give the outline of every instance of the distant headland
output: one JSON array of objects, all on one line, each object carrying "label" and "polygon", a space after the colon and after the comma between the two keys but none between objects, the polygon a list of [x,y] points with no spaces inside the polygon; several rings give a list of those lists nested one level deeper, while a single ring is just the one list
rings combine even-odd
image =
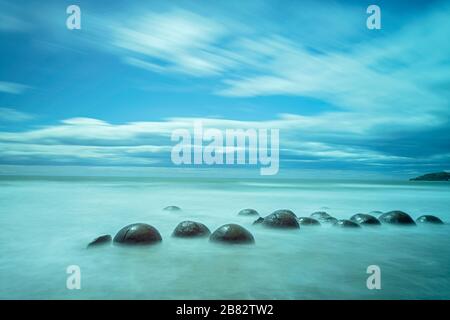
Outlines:
[{"label": "distant headland", "polygon": [[410,181],[450,181],[450,172],[448,172],[442,171],[444,172],[431,173],[420,176],[413,178],[410,179]]}]

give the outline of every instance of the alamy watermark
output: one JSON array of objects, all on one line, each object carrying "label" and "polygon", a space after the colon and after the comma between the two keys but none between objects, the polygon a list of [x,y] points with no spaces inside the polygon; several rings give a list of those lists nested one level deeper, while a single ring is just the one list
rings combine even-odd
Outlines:
[{"label": "alamy watermark", "polygon": [[274,175],[278,173],[279,167],[279,129],[226,129],[222,130],[215,128],[204,128],[201,121],[196,121],[193,126],[193,130],[183,129],[177,129],[172,132],[171,140],[178,143],[172,148],[171,155],[172,162],[176,165],[255,165],[260,166],[260,175]]},{"label": "alamy watermark", "polygon": [[66,12],[69,15],[66,20],[66,27],[70,30],[72,30],[77,29],[77,30],[81,29],[81,10],[79,6],[77,5],[71,5],[67,7]]},{"label": "alamy watermark", "polygon": [[66,269],[66,274],[67,272],[68,276],[66,280],[66,288],[69,290],[80,290],[81,288],[81,270],[79,266],[77,265],[69,265]]},{"label": "alamy watermark", "polygon": [[381,28],[381,10],[379,6],[377,5],[371,5],[367,7],[366,12],[366,13],[371,15],[366,19],[366,25],[368,29],[373,30],[380,30]]},{"label": "alamy watermark", "polygon": [[366,283],[366,285],[369,290],[373,290],[375,289],[380,290],[381,288],[381,268],[377,265],[371,265],[367,267],[366,273],[371,275],[367,278]]}]

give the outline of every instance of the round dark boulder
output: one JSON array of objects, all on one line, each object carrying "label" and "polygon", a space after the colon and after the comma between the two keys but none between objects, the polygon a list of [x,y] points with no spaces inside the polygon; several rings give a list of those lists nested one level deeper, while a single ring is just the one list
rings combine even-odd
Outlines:
[{"label": "round dark boulder", "polygon": [[352,221],[359,224],[366,225],[381,225],[380,221],[375,217],[371,215],[367,214],[359,213],[354,215],[349,219]]},{"label": "round dark boulder", "polygon": [[380,221],[384,223],[400,225],[416,225],[413,219],[406,213],[401,211],[395,210],[397,211],[392,211],[382,214],[379,218]]},{"label": "round dark boulder", "polygon": [[307,217],[299,217],[298,220],[299,225],[308,226],[319,226],[321,225],[320,222],[313,218]]},{"label": "round dark boulder", "polygon": [[296,216],[292,211],[284,209],[280,209],[282,210],[277,210],[271,214],[264,218],[264,220],[262,223],[264,226],[274,228],[297,229],[299,228],[299,224]]},{"label": "round dark boulder", "polygon": [[101,246],[106,245],[111,243],[112,239],[111,235],[103,235],[96,238],[87,245],[87,248],[91,248]]},{"label": "round dark boulder", "polygon": [[336,227],[347,228],[360,228],[360,225],[352,221],[344,219],[338,221],[332,225]]},{"label": "round dark boulder", "polygon": [[323,211],[319,211],[312,213],[310,216],[311,218],[318,219],[318,220],[326,218],[331,217],[327,212]]},{"label": "round dark boulder", "polygon": [[157,229],[150,225],[142,223],[134,223],[136,224],[131,224],[121,229],[116,235],[113,239],[114,243],[120,244],[133,245],[140,245],[153,244],[161,242],[162,238],[160,234]]},{"label": "round dark boulder", "polygon": [[215,242],[227,243],[234,244],[253,244],[255,241],[253,235],[247,230],[241,226],[236,224],[227,224],[220,227],[212,233],[210,237],[210,241]]},{"label": "round dark boulder", "polygon": [[256,210],[247,208],[248,209],[243,209],[240,211],[239,211],[238,215],[243,216],[258,216],[259,214]]},{"label": "round dark boulder", "polygon": [[444,222],[439,218],[435,216],[431,215],[423,215],[416,219],[417,224],[418,223],[422,223],[437,224],[444,224]]},{"label": "round dark boulder", "polygon": [[177,206],[168,206],[163,209],[165,211],[181,211],[181,208]]},{"label": "round dark boulder", "polygon": [[334,224],[339,220],[331,216],[328,217],[318,218],[318,219],[321,223],[328,224]]},{"label": "round dark boulder", "polygon": [[200,237],[204,237],[209,236],[211,232],[210,231],[204,224],[198,222],[190,221],[184,221],[180,223],[179,223],[175,229],[172,234],[173,237],[181,237],[185,238]]},{"label": "round dark boulder", "polygon": [[254,221],[253,224],[253,225],[260,224],[264,221],[264,218],[260,217]]}]

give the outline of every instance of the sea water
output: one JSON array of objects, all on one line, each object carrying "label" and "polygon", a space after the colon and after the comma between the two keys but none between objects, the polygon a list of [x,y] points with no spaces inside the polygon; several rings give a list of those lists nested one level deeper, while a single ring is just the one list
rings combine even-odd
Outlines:
[{"label": "sea water", "polygon": [[[210,179],[23,177],[5,177],[0,177],[0,298],[53,299],[411,299],[450,299],[450,196],[450,183],[433,182],[339,181]],[[299,216],[306,216],[315,211],[325,211],[338,218],[347,218],[359,212],[403,210],[415,218],[423,214],[435,214],[446,222],[443,226],[394,227],[385,226],[352,230],[329,227],[303,227],[299,230],[272,230],[251,224],[257,218],[236,216],[242,208],[255,208],[263,216],[277,209],[291,209]],[[175,239],[170,236],[176,225],[183,220],[194,220],[206,224],[212,231],[226,223],[238,223],[253,233],[256,245],[219,245],[204,239]],[[124,226],[135,222],[143,222],[156,226],[163,238],[162,244],[135,248],[107,246],[86,250],[86,244],[101,234],[114,234]],[[367,289],[367,268],[375,264],[381,269],[381,290]],[[81,289],[72,291],[67,288],[67,266],[79,265]],[[169,205],[181,206],[182,212],[166,212],[161,209]]]}]

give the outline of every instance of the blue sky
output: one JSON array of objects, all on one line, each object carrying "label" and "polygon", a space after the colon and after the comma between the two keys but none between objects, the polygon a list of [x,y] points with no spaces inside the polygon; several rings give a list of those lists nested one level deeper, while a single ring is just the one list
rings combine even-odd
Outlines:
[{"label": "blue sky", "polygon": [[[194,120],[201,119],[206,126],[216,128],[278,128],[280,132],[280,170],[298,169],[302,170],[364,172],[394,176],[414,175],[426,172],[450,169],[450,40],[450,1],[266,1],[126,1],[0,1],[0,165],[170,167],[171,131],[181,127],[190,127]],[[366,7],[371,4],[380,5],[382,17],[382,30],[366,29]],[[67,30],[66,25],[66,6],[76,3],[81,9],[81,30]]]}]

